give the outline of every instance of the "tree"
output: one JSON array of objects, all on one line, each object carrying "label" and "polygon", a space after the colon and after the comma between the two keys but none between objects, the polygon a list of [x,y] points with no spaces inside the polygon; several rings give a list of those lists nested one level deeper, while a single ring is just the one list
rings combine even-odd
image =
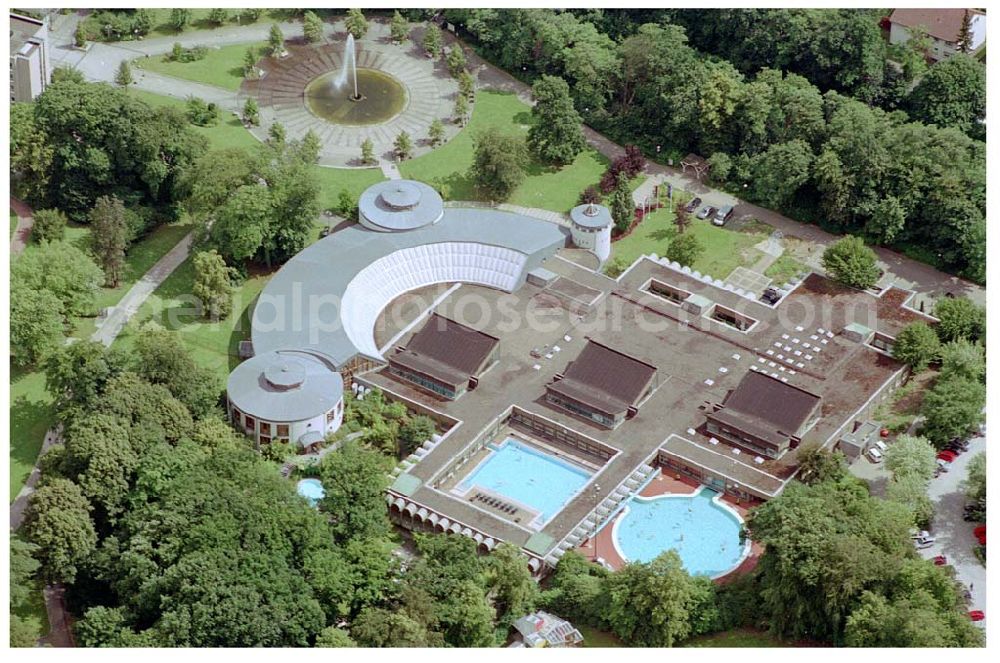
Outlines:
[{"label": "tree", "polygon": [[216,27],[223,25],[229,19],[229,13],[228,9],[222,8],[212,8],[207,15],[207,21],[212,25]]},{"label": "tree", "polygon": [[909,94],[907,102],[911,117],[927,124],[935,124],[942,127],[954,127],[974,138],[983,139],[985,135],[984,121],[986,109],[986,67],[970,55],[957,54],[933,65]]},{"label": "tree", "polygon": [[314,11],[307,10],[303,16],[303,35],[307,43],[313,43],[321,41],[323,37],[323,22]]},{"label": "tree", "polygon": [[437,430],[433,419],[424,415],[418,415],[408,419],[399,429],[398,438],[399,449],[397,454],[401,457],[405,457],[411,454],[425,442],[431,439]]},{"label": "tree", "polygon": [[51,292],[45,289],[35,290],[26,285],[12,285],[10,295],[10,352],[15,365],[26,366],[42,360],[58,348],[63,341],[63,325],[62,302]]},{"label": "tree", "polygon": [[449,50],[446,56],[446,61],[450,74],[457,79],[462,73],[466,71],[466,59],[464,51],[460,45],[456,43]]},{"label": "tree", "polygon": [[83,618],[74,624],[74,634],[79,644],[84,647],[94,648],[101,647],[115,647],[126,646],[123,642],[126,633],[131,633],[122,607],[110,608],[103,606],[90,607],[84,614]]},{"label": "tree", "polygon": [[321,631],[316,640],[315,647],[322,648],[349,648],[358,647],[357,643],[353,640],[347,632],[340,628],[330,626]]},{"label": "tree", "polygon": [[106,348],[102,343],[88,340],[81,340],[74,343],[62,346],[48,357],[44,366],[47,390],[55,397],[57,406],[63,419],[69,419],[65,412],[73,405],[81,411],[97,409],[99,399],[108,381],[122,372],[126,366],[126,359],[122,351]]},{"label": "tree", "polygon": [[53,294],[61,304],[54,309],[62,315],[72,315],[81,316],[93,313],[94,298],[103,280],[102,271],[86,253],[68,241],[46,242],[20,256],[11,267],[11,289],[45,290]]},{"label": "tree", "polygon": [[986,399],[985,385],[978,381],[969,380],[958,376],[941,377],[926,394],[920,410],[925,419],[920,433],[929,439],[937,448],[941,448],[952,438],[964,435],[981,423]]},{"label": "tree", "polygon": [[982,345],[974,344],[964,340],[957,340],[942,345],[940,351],[941,367],[940,376],[945,377],[956,376],[975,381],[984,381],[986,376],[986,370],[985,349]]},{"label": "tree", "polygon": [[370,138],[365,138],[361,146],[362,156],[361,154],[361,159],[364,164],[374,164],[376,160],[374,153],[374,145]]},{"label": "tree", "polygon": [[895,196],[888,195],[876,202],[871,209],[871,215],[865,227],[866,234],[874,241],[884,244],[891,244],[904,229],[906,222],[906,210]]},{"label": "tree", "polygon": [[697,260],[703,252],[704,248],[696,236],[692,234],[684,234],[676,237],[671,241],[665,252],[665,257],[669,260],[673,261],[685,266],[692,266]]},{"label": "tree", "polygon": [[37,557],[42,564],[42,574],[48,581],[63,582],[73,582],[80,566],[93,552],[97,542],[97,536],[90,515],[91,508],[78,485],[66,479],[56,478],[46,482],[33,493],[30,499],[24,523],[24,530],[29,541],[38,546]]},{"label": "tree", "polygon": [[422,41],[422,45],[428,57],[436,60],[440,57],[443,46],[443,40],[440,29],[435,23],[427,23],[425,29]]},{"label": "tree", "polygon": [[682,201],[678,201],[674,208],[674,221],[678,235],[682,235],[692,222],[687,207],[687,203]]},{"label": "tree", "polygon": [[57,209],[46,209],[34,211],[33,220],[31,231],[31,238],[37,242],[60,241],[64,239],[66,226],[68,220],[64,213]]},{"label": "tree", "polygon": [[[928,589],[921,587],[888,599],[873,592],[864,592],[857,607],[847,619],[843,643],[850,647],[961,647],[982,646],[982,632],[965,615],[954,609],[954,605],[958,600],[953,589],[948,592],[949,597],[943,601],[936,599]],[[949,599],[955,602],[948,606]]]},{"label": "tree", "polygon": [[329,515],[331,531],[336,541],[344,542],[353,539],[379,538],[388,533],[389,527],[383,496],[386,484],[385,462],[381,454],[363,448],[353,443],[347,443],[335,452],[325,456],[320,466],[320,475],[326,494],[321,504],[323,511]]},{"label": "tree", "polygon": [[813,156],[810,146],[803,140],[797,139],[788,142],[771,145],[767,150],[753,158],[751,165],[753,188],[755,197],[770,207],[781,208],[787,205],[796,193],[809,179]]},{"label": "tree", "polygon": [[406,131],[401,131],[394,141],[394,152],[398,160],[406,160],[412,156],[413,146],[412,139]]},{"label": "tree", "polygon": [[275,147],[281,147],[285,144],[287,137],[286,131],[284,125],[277,121],[272,123],[268,130],[268,140],[271,145]]},{"label": "tree", "polygon": [[195,275],[191,293],[198,299],[201,304],[203,315],[213,321],[217,321],[228,317],[232,309],[232,269],[227,266],[223,258],[214,250],[196,253],[193,259]]},{"label": "tree", "polygon": [[84,26],[84,24],[81,20],[78,24],[74,32],[74,45],[78,48],[84,48],[88,39],[88,34]]},{"label": "tree", "polygon": [[194,125],[203,127],[212,126],[218,123],[221,117],[221,112],[219,107],[213,102],[207,102],[200,98],[192,96],[187,99],[186,104],[186,115],[189,122]]},{"label": "tree", "polygon": [[459,94],[456,98],[453,113],[455,122],[461,126],[464,126],[469,113],[469,105],[467,97],[465,95]]},{"label": "tree", "polygon": [[259,107],[254,97],[248,97],[244,105],[242,112],[242,118],[244,123],[253,126],[258,126],[260,122],[259,111]]},{"label": "tree", "polygon": [[189,24],[191,20],[191,10],[187,8],[174,8],[171,11],[168,23],[173,30],[177,32],[183,31]]},{"label": "tree", "polygon": [[887,483],[885,495],[886,499],[900,503],[912,514],[913,524],[920,529],[925,529],[929,527],[934,515],[934,507],[927,493],[927,480],[917,474],[903,474],[894,476],[892,480]]},{"label": "tree", "polygon": [[527,559],[518,548],[506,543],[502,543],[492,551],[487,559],[485,572],[489,598],[494,606],[499,624],[503,627],[509,627],[515,619],[532,612],[538,597],[538,586],[532,578],[527,565]]},{"label": "tree", "polygon": [[793,482],[776,498],[752,510],[746,523],[748,537],[766,547],[757,566],[754,615],[768,623],[773,633],[793,637],[809,637],[835,641],[841,637],[845,622],[864,589],[881,590],[903,560],[913,555],[909,532],[912,525],[912,514],[898,503],[871,497],[867,487],[851,477],[808,485]]},{"label": "tree", "polygon": [[980,452],[969,461],[967,468],[968,475],[963,486],[965,493],[970,499],[978,501],[986,499],[986,471],[987,469],[985,452]]},{"label": "tree", "polygon": [[936,333],[926,323],[917,321],[908,325],[897,334],[893,348],[893,357],[909,365],[913,371],[918,372],[924,370],[930,362],[936,360],[940,349],[940,342]]},{"label": "tree", "polygon": [[611,193],[609,204],[610,212],[615,224],[615,229],[620,233],[624,233],[630,228],[635,216],[634,203],[626,172],[619,172],[617,178],[615,186]]},{"label": "tree", "polygon": [[268,43],[270,53],[272,57],[281,57],[285,52],[284,41],[284,37],[282,32],[277,24],[272,24],[269,32]]},{"label": "tree", "polygon": [[302,139],[298,145],[297,152],[302,161],[310,165],[316,164],[319,160],[322,145],[318,136],[314,130],[310,127],[306,132]]},{"label": "tree", "polygon": [[573,105],[569,87],[563,79],[546,75],[538,79],[532,87],[532,94],[536,102],[531,111],[534,121],[528,132],[528,144],[532,151],[542,160],[558,164],[571,163],[586,146],[586,142],[582,129],[582,120]]},{"label": "tree", "polygon": [[443,142],[445,133],[444,126],[439,118],[435,118],[431,124],[429,130],[429,134],[428,138],[431,145],[437,145]]},{"label": "tree", "polygon": [[885,453],[885,467],[897,477],[914,476],[926,482],[932,478],[937,466],[935,449],[926,439],[918,436],[899,435]]},{"label": "tree", "polygon": [[960,29],[956,41],[956,51],[967,54],[972,51],[973,41],[973,36],[971,20],[971,15],[968,9],[964,9]]},{"label": "tree", "polygon": [[134,349],[136,359],[134,368],[139,375],[153,385],[162,385],[189,410],[194,418],[203,418],[208,416],[216,409],[222,389],[219,376],[207,367],[197,364],[179,338],[178,333],[154,327],[142,329],[135,340]]},{"label": "tree", "polygon": [[24,540],[18,536],[12,535],[9,542],[10,547],[9,580],[9,602],[12,610],[22,607],[30,597],[32,584],[40,567],[39,563],[34,557],[38,550],[37,546]]},{"label": "tree", "polygon": [[31,201],[43,200],[48,187],[48,179],[53,159],[53,150],[35,117],[33,104],[23,103],[13,103],[10,107],[10,120],[9,127],[11,168],[12,176],[20,179],[20,183],[11,181]]},{"label": "tree", "polygon": [[346,31],[353,35],[356,40],[364,38],[369,29],[369,24],[367,20],[360,9],[348,9],[344,22]]},{"label": "tree", "polygon": [[501,134],[496,128],[490,128],[473,138],[474,159],[469,174],[478,189],[484,193],[490,201],[506,201],[525,178],[528,159],[527,148],[523,139],[519,136]]},{"label": "tree", "polygon": [[115,76],[115,84],[125,89],[134,82],[134,79],[129,64],[127,60],[122,60],[117,68]]},{"label": "tree", "polygon": [[360,646],[367,647],[427,647],[427,630],[419,623],[403,614],[382,608],[372,607],[362,611],[354,621],[351,630],[351,635]]},{"label": "tree", "polygon": [[986,325],[985,308],[977,305],[965,297],[950,298],[946,297],[937,301],[934,307],[934,315],[940,321],[935,328],[942,342],[946,343],[951,341],[962,340],[976,342],[985,337]]},{"label": "tree", "polygon": [[874,286],[881,276],[881,271],[877,265],[877,259],[875,253],[858,237],[848,235],[827,247],[822,256],[822,264],[832,278],[845,284],[860,289],[866,289]]},{"label": "tree", "polygon": [[649,563],[632,563],[607,578],[606,585],[608,600],[606,611],[608,622],[617,635],[633,646],[654,647],[668,647],[687,638],[691,632],[689,617],[689,607],[694,597],[693,580],[684,569],[677,551],[670,550],[662,553]]},{"label": "tree", "polygon": [[390,37],[393,43],[400,44],[407,39],[409,31],[409,25],[405,18],[400,14],[398,10],[394,10],[390,23]]},{"label": "tree", "polygon": [[803,444],[800,448],[798,454],[799,465],[798,480],[807,485],[812,485],[829,481],[838,481],[844,477],[847,469],[845,457],[841,451],[832,452],[825,449],[819,444]]},{"label": "tree", "polygon": [[475,81],[471,73],[464,69],[458,76],[459,91],[459,95],[466,97],[471,99],[474,95]]},{"label": "tree", "polygon": [[243,66],[244,78],[250,80],[254,80],[258,78],[259,72],[257,65],[258,55],[256,47],[249,47],[244,54]]},{"label": "tree", "polygon": [[125,255],[130,239],[130,234],[123,204],[117,197],[102,196],[98,198],[91,213],[92,236],[93,250],[105,274],[105,285],[112,288],[117,287],[124,275]]}]

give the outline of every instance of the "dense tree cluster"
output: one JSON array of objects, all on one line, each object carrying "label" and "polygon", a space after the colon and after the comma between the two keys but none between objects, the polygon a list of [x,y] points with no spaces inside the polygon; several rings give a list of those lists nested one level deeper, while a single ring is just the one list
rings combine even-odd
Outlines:
[{"label": "dense tree cluster", "polygon": [[[958,62],[933,65],[909,98],[904,98],[912,81],[900,79],[895,67],[886,65],[886,52],[875,12],[854,10],[641,10],[589,11],[457,9],[445,11],[446,19],[463,27],[478,43],[483,53],[503,68],[532,79],[544,74],[562,77],[569,86],[578,112],[589,124],[624,142],[635,142],[645,150],[681,154],[692,151],[711,157],[713,181],[741,191],[751,199],[806,220],[818,220],[833,231],[862,235],[872,241],[901,247],[921,246],[929,259],[980,282],[985,279],[985,145],[981,138],[982,65],[963,56]],[[889,111],[868,105],[881,102]],[[892,110],[900,104],[912,111]]]},{"label": "dense tree cluster", "polygon": [[190,193],[187,208],[208,227],[208,243],[233,266],[240,266],[252,261],[269,264],[285,261],[304,248],[320,212],[319,187],[313,168],[316,155],[315,146],[308,141],[286,143],[282,140],[275,143],[272,149],[250,152],[235,147],[208,152],[191,168],[186,184]]},{"label": "dense tree cluster", "polygon": [[851,476],[840,476],[808,485],[792,482],[780,496],[753,510],[747,522],[748,534],[765,548],[748,589],[756,599],[745,617],[755,624],[768,626],[773,633],[791,637],[807,637],[853,646],[981,646],[982,633],[970,622],[952,571],[917,557],[909,537],[914,515],[903,503],[870,497],[866,485]]},{"label": "dense tree cluster", "polygon": [[27,197],[36,207],[57,207],[75,221],[88,223],[91,208],[100,196],[117,196],[129,209],[149,207],[167,219],[176,215],[178,202],[184,198],[183,175],[206,149],[206,139],[193,132],[183,114],[172,108],[154,108],[107,84],[83,82],[72,76],[58,79],[53,75],[53,81],[29,109],[20,108],[12,116],[12,161],[23,168],[25,177],[38,170],[46,171],[44,177],[32,180]]}]

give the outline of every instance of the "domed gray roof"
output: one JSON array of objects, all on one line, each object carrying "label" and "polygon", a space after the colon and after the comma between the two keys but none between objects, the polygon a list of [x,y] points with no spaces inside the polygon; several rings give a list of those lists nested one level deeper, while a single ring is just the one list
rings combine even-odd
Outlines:
[{"label": "domed gray roof", "polygon": [[442,197],[431,187],[421,182],[409,180],[389,180],[375,184],[364,191],[359,200],[359,215],[362,225],[370,229],[383,232],[390,232],[411,230],[435,223],[441,219],[444,209]]},{"label": "domed gray roof", "polygon": [[227,384],[227,394],[231,403],[244,413],[266,421],[277,422],[290,422],[306,420],[329,412],[343,396],[343,381],[339,373],[334,370],[323,360],[308,352],[283,350],[264,353],[251,358],[238,365],[230,374]]},{"label": "domed gray roof", "polygon": [[591,228],[602,229],[611,225],[613,222],[609,209],[604,206],[591,203],[586,203],[573,208],[570,213],[571,220],[575,225],[586,228]]}]

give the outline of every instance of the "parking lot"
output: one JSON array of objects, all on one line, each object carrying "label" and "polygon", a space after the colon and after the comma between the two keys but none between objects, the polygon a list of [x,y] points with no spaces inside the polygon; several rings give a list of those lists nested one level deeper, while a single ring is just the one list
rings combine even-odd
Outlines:
[{"label": "parking lot", "polygon": [[[955,569],[957,577],[971,592],[970,610],[986,610],[986,570],[976,557],[973,551],[977,543],[973,533],[976,523],[966,522],[963,518],[964,507],[967,501],[961,485],[966,478],[968,463],[976,455],[985,450],[985,437],[977,437],[970,440],[969,450],[961,454],[949,467],[949,471],[932,480],[927,491],[934,505],[935,515],[931,531],[937,541],[930,547],[917,552],[926,559],[931,559],[939,555],[945,555],[948,564]],[[890,478],[882,463],[874,464],[866,457],[862,457],[851,465],[850,470],[852,474],[867,481],[874,496],[884,496],[885,487]]]}]

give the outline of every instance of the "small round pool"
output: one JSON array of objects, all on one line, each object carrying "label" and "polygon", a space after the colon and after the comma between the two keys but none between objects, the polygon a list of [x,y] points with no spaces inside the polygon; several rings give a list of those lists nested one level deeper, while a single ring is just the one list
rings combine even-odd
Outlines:
[{"label": "small round pool", "polygon": [[316,506],[319,502],[326,495],[322,484],[320,480],[313,478],[307,478],[299,481],[297,485],[297,491],[299,495],[307,499],[312,506]]},{"label": "small round pool", "polygon": [[740,536],[743,521],[737,513],[718,499],[719,494],[705,486],[691,495],[667,495],[650,498],[634,497],[613,526],[613,538],[618,554],[628,562],[649,562],[665,550],[673,549],[677,551],[687,571],[693,575],[721,576],[736,568],[749,552],[749,542],[741,545]]}]

